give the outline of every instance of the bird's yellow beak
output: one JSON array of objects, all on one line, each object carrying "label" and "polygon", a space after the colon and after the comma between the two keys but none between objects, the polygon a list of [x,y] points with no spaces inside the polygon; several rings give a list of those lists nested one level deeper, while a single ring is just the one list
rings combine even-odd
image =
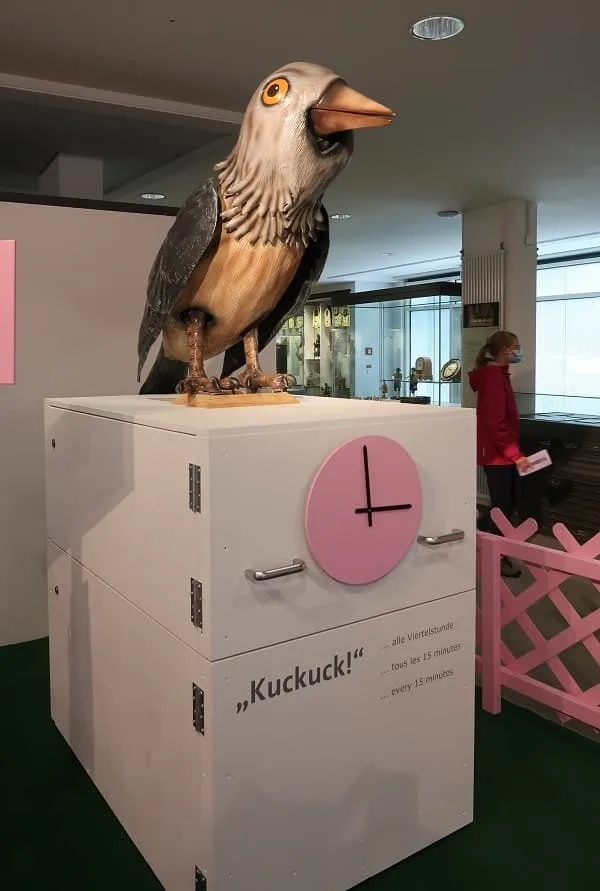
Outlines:
[{"label": "bird's yellow beak", "polygon": [[317,135],[322,136],[347,130],[388,125],[395,118],[395,113],[388,108],[374,101],[352,89],[341,80],[337,80],[325,93],[311,111],[312,122]]}]

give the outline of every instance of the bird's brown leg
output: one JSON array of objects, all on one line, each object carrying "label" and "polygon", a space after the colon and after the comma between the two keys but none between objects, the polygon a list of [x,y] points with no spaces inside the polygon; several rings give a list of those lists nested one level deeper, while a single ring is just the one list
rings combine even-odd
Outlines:
[{"label": "bird's brown leg", "polygon": [[260,366],[258,351],[258,336],[257,329],[253,329],[244,336],[243,341],[246,364],[246,369],[241,379],[244,387],[254,392],[261,389],[285,390],[295,383],[295,378],[291,375],[276,373],[265,373]]},{"label": "bird's brown leg", "polygon": [[183,320],[186,328],[188,347],[188,370],[186,378],[177,385],[177,392],[191,396],[201,393],[213,393],[221,390],[217,377],[208,378],[204,368],[204,339],[206,327],[206,315],[203,311],[195,309],[186,310]]}]

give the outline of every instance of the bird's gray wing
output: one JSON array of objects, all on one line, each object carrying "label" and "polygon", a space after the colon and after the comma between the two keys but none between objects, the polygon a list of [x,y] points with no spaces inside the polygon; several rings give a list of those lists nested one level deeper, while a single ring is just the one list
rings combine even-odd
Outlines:
[{"label": "bird's gray wing", "polygon": [[148,278],[145,307],[138,334],[138,382],[149,350],[160,333],[169,314],[175,306],[182,291],[188,283],[197,264],[213,240],[219,217],[219,200],[214,181],[209,179],[189,196],[181,207],[156,257]]},{"label": "bird's gray wing", "polygon": [[[322,218],[317,229],[317,236],[306,249],[294,278],[273,310],[258,326],[258,347],[261,352],[276,335],[286,318],[296,314],[301,310],[310,293],[312,287],[320,278],[328,256],[330,242],[329,227],[329,219],[325,208],[321,207]],[[221,377],[228,377],[245,365],[244,342],[240,341],[225,352]]]}]

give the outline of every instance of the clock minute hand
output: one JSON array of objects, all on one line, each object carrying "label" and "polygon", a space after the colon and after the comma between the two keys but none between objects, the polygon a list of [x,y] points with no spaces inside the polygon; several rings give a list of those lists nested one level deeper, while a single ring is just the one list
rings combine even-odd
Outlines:
[{"label": "clock minute hand", "polygon": [[372,508],[369,467],[367,446],[363,445],[362,449],[363,453],[363,462],[365,479],[366,497],[367,506],[362,512],[366,512],[368,515],[368,525],[371,527],[373,523],[372,514]]}]

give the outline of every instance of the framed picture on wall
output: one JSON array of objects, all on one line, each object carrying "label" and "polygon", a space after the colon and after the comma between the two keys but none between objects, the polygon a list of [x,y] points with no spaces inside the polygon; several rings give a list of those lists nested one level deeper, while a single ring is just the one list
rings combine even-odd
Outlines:
[{"label": "framed picture on wall", "polygon": [[0,240],[0,385],[5,384],[11,385],[15,383],[15,326],[16,278],[15,269],[16,249],[14,240]]},{"label": "framed picture on wall", "polygon": [[499,302],[491,302],[487,303],[467,304],[463,305],[463,328],[469,329],[476,328],[499,328],[500,320],[500,306]]},{"label": "framed picture on wall", "polygon": [[[462,366],[468,373],[475,365],[476,357],[483,344],[500,328],[500,302],[495,302],[475,304],[464,304],[463,309],[462,362]],[[475,398],[469,387],[463,387],[463,405],[472,407],[475,403]]]}]

